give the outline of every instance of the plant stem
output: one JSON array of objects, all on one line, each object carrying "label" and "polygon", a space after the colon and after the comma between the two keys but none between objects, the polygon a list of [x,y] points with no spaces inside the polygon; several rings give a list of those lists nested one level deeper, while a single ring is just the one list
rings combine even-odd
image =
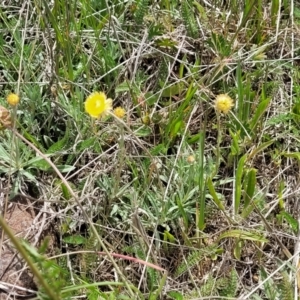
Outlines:
[{"label": "plant stem", "polygon": [[218,174],[218,172],[220,164],[220,147],[222,139],[222,133],[221,124],[220,113],[217,113],[217,140],[216,157],[216,161],[215,170],[212,175],[212,178]]},{"label": "plant stem", "polygon": [[33,262],[20,242],[15,236],[12,230],[11,230],[6,222],[2,216],[1,214],[0,217],[0,224],[3,230],[9,238],[17,250],[26,262],[30,268],[33,274],[38,280],[40,284],[44,287],[45,291],[50,298],[54,300],[59,300],[60,298],[53,290],[44,279],[42,274],[41,274],[36,266]]}]

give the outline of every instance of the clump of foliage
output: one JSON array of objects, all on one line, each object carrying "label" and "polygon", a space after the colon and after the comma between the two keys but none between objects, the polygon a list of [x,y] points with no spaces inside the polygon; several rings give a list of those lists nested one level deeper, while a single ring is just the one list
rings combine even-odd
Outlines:
[{"label": "clump of foliage", "polygon": [[8,204],[19,196],[31,200],[35,211],[47,214],[49,220],[44,230],[55,237],[52,247],[43,242],[43,230],[31,229],[38,232],[35,246],[14,238],[4,218],[0,216],[0,224],[37,279],[36,297],[40,299],[68,299],[73,296],[91,299],[192,299],[204,297],[215,297],[253,299],[294,299],[295,285],[289,278],[297,277],[297,256],[299,228],[298,192],[299,156],[298,146],[299,124],[299,67],[296,59],[299,54],[295,41],[299,38],[300,6],[296,1],[173,1],[169,0],[159,1],[140,0],[135,2],[107,1],[55,1],[50,3],[43,1],[14,2],[1,7],[0,67],[1,97],[0,173],[6,199],[1,202],[2,215],[6,215]]}]

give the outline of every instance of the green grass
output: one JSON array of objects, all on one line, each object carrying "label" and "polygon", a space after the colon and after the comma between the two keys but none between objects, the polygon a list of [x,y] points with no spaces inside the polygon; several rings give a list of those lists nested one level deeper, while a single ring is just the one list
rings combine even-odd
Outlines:
[{"label": "green grass", "polygon": [[[70,299],[75,296],[91,299],[218,299],[296,299],[295,290],[298,262],[298,225],[299,137],[300,128],[298,47],[300,16],[300,4],[296,1],[261,0],[227,1],[157,1],[141,0],[134,2],[114,1],[52,1],[37,0],[0,6],[0,61],[1,105],[9,109],[14,121],[14,127],[23,139],[8,128],[0,136],[0,175],[7,194],[1,204],[4,215],[5,202],[20,194],[36,198],[35,210],[46,207],[55,241],[52,248],[40,235],[37,247],[21,241],[12,240],[36,277],[44,279],[34,287],[36,299]],[[112,116],[99,120],[92,120],[84,110],[84,100],[94,91],[102,91],[113,100],[114,108],[121,106],[127,111],[122,121]],[[228,94],[234,101],[234,107],[227,115],[215,111],[214,102],[218,94]],[[9,107],[5,97],[11,92],[18,93],[22,99],[16,108]],[[4,219],[0,219],[5,235],[10,235]]]}]

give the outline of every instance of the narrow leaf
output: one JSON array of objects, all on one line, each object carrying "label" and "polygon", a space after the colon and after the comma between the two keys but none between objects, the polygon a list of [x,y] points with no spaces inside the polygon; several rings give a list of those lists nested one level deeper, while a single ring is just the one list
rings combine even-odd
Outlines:
[{"label": "narrow leaf", "polygon": [[213,200],[219,209],[224,212],[225,210],[225,209],[222,202],[219,199],[216,192],[212,182],[211,178],[208,178],[207,181],[207,186],[209,190],[210,194],[211,195]]},{"label": "narrow leaf", "polygon": [[63,238],[63,241],[69,244],[78,245],[84,244],[86,242],[86,238],[80,235],[71,235],[73,236],[68,236]]},{"label": "narrow leaf", "polygon": [[263,236],[256,233],[246,231],[237,229],[232,229],[234,230],[229,230],[225,232],[219,236],[218,241],[225,238],[236,238],[246,240],[250,240],[260,242],[268,242],[268,240]]},{"label": "narrow leaf", "polygon": [[245,162],[247,158],[247,157],[246,153],[245,155],[241,157],[238,163],[238,164],[235,177],[235,189],[234,196],[235,194],[234,201],[234,210],[235,214],[237,214],[239,209],[241,196],[242,184],[242,179],[244,167]]},{"label": "narrow leaf", "polygon": [[252,168],[252,169],[249,170],[247,175],[247,179],[245,191],[244,204],[244,208],[246,208],[249,204],[253,196],[255,191],[256,181],[256,174],[257,170]]},{"label": "narrow leaf", "polygon": [[268,106],[270,102],[271,98],[264,99],[266,100],[261,101],[257,108],[256,107],[255,113],[251,121],[250,122],[250,128],[251,130],[255,130],[256,127],[260,118],[261,118],[268,107]]},{"label": "narrow leaf", "polygon": [[260,152],[267,148],[274,143],[274,140],[270,140],[272,141],[268,141],[260,145],[253,150],[249,155],[248,160],[249,160],[259,153]]}]

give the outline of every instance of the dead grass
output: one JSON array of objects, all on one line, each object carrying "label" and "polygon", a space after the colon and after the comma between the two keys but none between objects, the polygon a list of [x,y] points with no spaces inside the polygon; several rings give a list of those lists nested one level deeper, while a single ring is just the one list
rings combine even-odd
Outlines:
[{"label": "dead grass", "polygon": [[[114,2],[107,8],[105,2],[65,2],[26,1],[21,5],[16,1],[4,1],[0,6],[1,25],[0,62],[1,105],[8,107],[4,99],[10,90],[21,95],[21,102],[16,110],[11,110],[16,129],[33,147],[17,139],[7,130],[1,135],[0,170],[5,191],[1,198],[1,209],[8,224],[12,227],[8,213],[12,200],[21,195],[35,213],[33,231],[36,239],[27,241],[39,251],[26,247],[28,258],[34,262],[46,283],[25,287],[47,293],[47,283],[59,299],[78,297],[95,299],[298,299],[299,229],[299,146],[299,76],[298,72],[300,5],[297,1],[248,1],[238,2],[204,1],[195,5],[187,1],[154,3],[142,0],[135,4]],[[87,95],[95,90],[104,92],[114,100],[114,107],[121,106],[127,110],[123,121],[112,117],[102,120],[91,120],[84,112],[84,101]],[[218,115],[214,108],[215,96],[226,92],[236,103],[229,115]],[[13,299],[16,288],[11,287],[8,280],[0,279],[3,299]],[[43,159],[36,159],[39,150],[59,168],[55,170]],[[1,242],[6,245],[7,239],[3,230]],[[51,236],[52,244],[43,241],[47,235]],[[5,267],[0,276],[5,277],[9,269]]]}]

